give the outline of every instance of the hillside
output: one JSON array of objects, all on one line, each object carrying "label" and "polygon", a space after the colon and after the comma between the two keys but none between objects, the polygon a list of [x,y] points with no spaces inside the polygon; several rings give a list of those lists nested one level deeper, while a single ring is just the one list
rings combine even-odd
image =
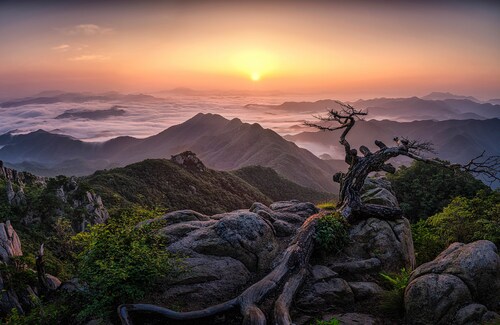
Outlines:
[{"label": "hillside", "polygon": [[247,208],[255,202],[270,202],[269,198],[253,187],[229,172],[211,170],[206,168],[190,168],[165,159],[150,159],[121,168],[100,171],[82,179],[101,196],[108,206],[127,206],[131,204],[138,204],[145,207],[154,208],[166,208],[170,210],[192,209],[204,213],[220,213],[234,209]]},{"label": "hillside", "polygon": [[232,172],[237,176],[259,190],[273,201],[278,201],[296,199],[303,201],[315,202],[316,203],[331,200],[334,194],[322,192],[301,186],[281,176],[271,168],[259,166],[247,166]]}]

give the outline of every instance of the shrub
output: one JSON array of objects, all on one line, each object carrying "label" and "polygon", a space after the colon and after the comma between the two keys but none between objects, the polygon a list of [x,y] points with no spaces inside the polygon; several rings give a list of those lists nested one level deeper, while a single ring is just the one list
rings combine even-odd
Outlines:
[{"label": "shrub", "polygon": [[381,297],[379,308],[384,315],[396,317],[402,317],[404,314],[404,292],[409,281],[410,275],[410,271],[403,268],[399,274],[380,273],[380,275],[386,283],[390,286],[390,290],[384,292]]},{"label": "shrub", "polygon": [[431,260],[449,245],[454,242],[470,243],[477,240],[484,239],[494,242],[497,246],[500,245],[500,192],[496,192],[480,191],[475,197],[469,199],[464,197],[457,197],[441,212],[425,220],[420,221],[412,227],[412,233],[414,241],[417,263],[420,264]]},{"label": "shrub", "polygon": [[137,226],[140,221],[154,217],[154,213],[135,209],[126,211],[109,219],[107,224],[103,224],[92,226],[89,231],[75,236],[76,243],[81,247],[81,251],[78,255],[80,279],[88,284],[88,303],[81,311],[79,316],[82,320],[91,317],[108,317],[118,304],[132,302],[143,297],[146,292],[151,289],[160,278],[168,276],[174,271],[177,259],[166,251],[163,240],[156,232],[161,223],[144,224]]},{"label": "shrub", "polygon": [[471,198],[481,189],[486,190],[488,187],[468,173],[426,163],[415,161],[408,167],[403,166],[393,175],[387,176],[391,183],[392,187],[396,194],[397,198],[404,213],[412,222],[416,222],[421,219],[425,219],[440,211],[451,202],[454,197],[461,196]]},{"label": "shrub", "polygon": [[316,235],[315,239],[318,246],[324,250],[329,251],[339,252],[349,243],[349,239],[348,235],[347,226],[345,222],[341,216],[337,213],[333,213],[324,216],[319,219],[316,230]]}]

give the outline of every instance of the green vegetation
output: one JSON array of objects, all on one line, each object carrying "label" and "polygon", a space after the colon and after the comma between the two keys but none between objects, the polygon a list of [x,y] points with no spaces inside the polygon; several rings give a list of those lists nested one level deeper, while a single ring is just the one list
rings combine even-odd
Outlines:
[{"label": "green vegetation", "polygon": [[455,198],[443,211],[434,215],[426,220],[421,220],[412,226],[412,232],[416,254],[417,262],[419,264],[432,260],[451,243],[456,242],[468,243],[482,239],[490,240],[500,247],[500,192],[480,191],[474,198],[459,197]]},{"label": "green vegetation", "polygon": [[331,199],[334,195],[329,193],[317,191],[297,184],[285,178],[279,174],[272,168],[260,166],[247,166],[232,172],[237,176],[256,188],[272,200],[277,201],[295,199],[302,201],[316,202],[320,202]]},{"label": "green vegetation", "polygon": [[325,251],[329,251],[338,252],[342,250],[349,242],[347,227],[346,223],[341,216],[337,213],[333,213],[324,216],[319,219],[316,230],[316,242],[319,247]]},{"label": "green vegetation", "polygon": [[166,159],[147,160],[124,167],[110,170],[99,171],[84,180],[101,196],[108,207],[128,207],[136,205],[152,209],[158,207],[166,208],[170,210],[191,209],[203,213],[212,214],[244,208],[248,208],[256,201],[269,204],[271,200],[255,188],[231,173],[211,170],[202,171],[186,169]]},{"label": "green vegetation", "polygon": [[425,219],[440,211],[451,202],[454,197],[461,196],[468,198],[474,197],[476,192],[482,189],[487,191],[488,187],[467,172],[461,172],[444,167],[423,163],[425,162],[414,161],[410,167],[403,166],[393,175],[388,175],[388,177],[402,209],[404,213],[412,222],[416,222],[421,219]]},{"label": "green vegetation", "polygon": [[380,311],[385,315],[396,317],[402,317],[404,314],[404,292],[409,282],[410,275],[411,271],[403,268],[399,274],[380,273],[381,276],[390,288],[390,290],[384,291],[381,297],[379,307]]},{"label": "green vegetation", "polygon": [[109,219],[108,223],[92,226],[88,232],[83,232],[76,235],[75,240],[82,249],[78,256],[78,275],[88,286],[88,302],[79,314],[80,318],[85,319],[90,316],[106,317],[113,312],[118,304],[136,301],[149,291],[160,278],[170,276],[176,267],[178,259],[166,251],[163,238],[157,235],[156,228],[161,227],[161,223],[144,224],[140,226],[135,226],[141,221],[159,216],[157,213],[143,210],[129,210]]},{"label": "green vegetation", "polygon": [[325,210],[333,211],[336,210],[336,204],[335,202],[327,201],[328,202],[323,202],[316,205],[317,207],[317,208]]}]

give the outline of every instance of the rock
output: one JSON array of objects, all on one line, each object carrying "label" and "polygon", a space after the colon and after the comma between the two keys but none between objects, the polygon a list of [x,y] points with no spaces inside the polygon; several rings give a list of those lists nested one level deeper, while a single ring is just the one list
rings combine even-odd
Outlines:
[{"label": "rock", "polygon": [[405,305],[406,317],[408,324],[420,325],[429,324],[452,324],[456,313],[461,306],[472,302],[472,298],[466,284],[459,278],[453,275],[447,274],[425,274],[412,281],[405,290]]},{"label": "rock", "polygon": [[328,321],[332,319],[336,319],[340,321],[340,324],[345,325],[379,325],[384,324],[384,322],[376,318],[371,315],[359,313],[345,313],[341,314],[329,314],[322,317],[323,321]]},{"label": "rock", "polygon": [[22,256],[23,254],[20,240],[17,234],[13,228],[9,219],[4,223],[0,223],[0,256],[1,260],[5,263],[9,263],[11,258],[17,256]]},{"label": "rock", "polygon": [[395,195],[391,187],[390,182],[385,179],[379,178],[367,178],[362,189],[361,194],[361,200],[365,203],[374,204],[392,207],[399,207],[399,204]]},{"label": "rock", "polygon": [[187,169],[195,171],[203,172],[207,171],[207,169],[203,163],[199,158],[197,158],[196,154],[190,151],[186,151],[179,154],[171,156],[171,161]]},{"label": "rock", "polygon": [[328,265],[331,269],[339,273],[344,274],[366,273],[380,270],[381,266],[381,261],[377,258],[371,258],[364,260],[358,260],[346,262],[339,262]]},{"label": "rock", "polygon": [[[193,225],[190,232],[184,227],[185,232],[182,238],[170,245],[168,249],[173,252],[190,255],[194,252],[207,255],[231,257],[241,262],[251,271],[265,270],[269,268],[272,261],[278,253],[278,247],[272,227],[261,217],[254,213],[244,210],[240,210],[223,214],[218,216],[219,220],[211,220],[202,222],[198,221],[183,224],[182,227]],[[169,231],[167,226],[160,232],[166,235]]]},{"label": "rock", "polygon": [[62,282],[58,278],[54,276],[49,274],[45,274],[45,275],[47,282],[48,285],[51,290],[55,290],[61,286]]},{"label": "rock", "polygon": [[319,212],[319,209],[313,204],[309,202],[300,202],[296,200],[289,201],[284,201],[276,202],[270,205],[270,209],[276,211],[284,213],[293,213],[298,215],[304,218],[306,218],[314,214]]},{"label": "rock", "polygon": [[179,275],[164,283],[161,292],[161,301],[167,304],[175,303],[185,305],[194,305],[198,308],[206,307],[212,304],[218,303],[238,295],[250,279],[251,274],[243,264],[239,261],[230,257],[224,257],[204,256],[200,254],[195,257],[185,258],[183,262],[186,271],[180,272]]},{"label": "rock", "polygon": [[312,276],[315,281],[326,280],[331,278],[338,277],[338,274],[326,266],[322,265],[314,265],[312,268],[311,272]]},{"label": "rock", "polygon": [[356,299],[357,300],[361,300],[371,298],[376,298],[381,295],[384,291],[377,283],[371,282],[348,282],[349,285],[353,292]]},{"label": "rock", "polygon": [[380,260],[382,271],[399,273],[402,268],[413,269],[415,265],[415,257],[411,232],[411,227],[409,221],[404,218],[393,220],[382,220],[374,218],[371,218],[361,221],[350,227],[349,232],[350,244],[344,248],[345,254],[353,259],[363,259],[376,258]]},{"label": "rock", "polygon": [[497,313],[491,311],[487,311],[483,316],[481,320],[481,324],[499,324],[500,322],[500,315]]},{"label": "rock", "polygon": [[309,311],[307,312],[318,311],[322,311],[330,309],[339,305],[348,305],[354,303],[354,295],[350,287],[346,281],[340,278],[331,278],[324,281],[320,281],[313,284],[305,285],[303,289],[297,293],[296,300],[295,302],[299,309]]},{"label": "rock", "polygon": [[458,311],[455,316],[454,323],[458,325],[473,324],[480,324],[483,316],[488,310],[485,306],[480,304],[473,303],[468,305],[467,305],[459,310]]},{"label": "rock", "polygon": [[500,259],[495,244],[489,241],[484,240],[480,240],[469,244],[453,243],[433,260],[418,267],[411,275],[410,282],[426,274],[451,274],[461,279],[468,287],[474,300],[484,305],[492,310],[496,310],[499,306],[500,300],[498,299],[500,290]]}]

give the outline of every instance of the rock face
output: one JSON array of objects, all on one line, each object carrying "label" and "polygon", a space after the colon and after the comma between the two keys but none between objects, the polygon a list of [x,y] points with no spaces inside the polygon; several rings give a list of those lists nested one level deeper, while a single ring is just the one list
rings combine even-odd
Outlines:
[{"label": "rock face", "polygon": [[495,245],[491,241],[482,240],[467,244],[455,243],[451,245],[431,262],[426,263],[415,269],[411,276],[409,284],[405,292],[405,306],[408,324],[476,324],[500,317],[493,312],[488,312],[488,309],[495,311],[500,307],[500,259]]},{"label": "rock face", "polygon": [[20,240],[16,232],[12,226],[10,220],[8,220],[4,223],[0,223],[0,258],[3,263],[9,263],[12,257],[21,256],[23,255],[21,244]]},{"label": "rock face", "polygon": [[185,168],[202,172],[207,170],[207,169],[201,160],[197,157],[195,153],[190,151],[186,151],[179,154],[171,156],[171,161]]},{"label": "rock face", "polygon": [[165,221],[166,225],[159,233],[167,238],[169,251],[188,257],[183,260],[187,271],[165,282],[161,290],[160,300],[167,305],[175,302],[188,308],[198,308],[208,306],[232,298],[237,295],[257,277],[267,273],[272,267],[272,263],[305,219],[318,211],[313,204],[294,201],[286,201],[268,207],[260,203],[256,203],[248,210],[239,210],[212,216],[208,216],[189,210],[171,212],[160,218],[147,221],[147,223]]}]

